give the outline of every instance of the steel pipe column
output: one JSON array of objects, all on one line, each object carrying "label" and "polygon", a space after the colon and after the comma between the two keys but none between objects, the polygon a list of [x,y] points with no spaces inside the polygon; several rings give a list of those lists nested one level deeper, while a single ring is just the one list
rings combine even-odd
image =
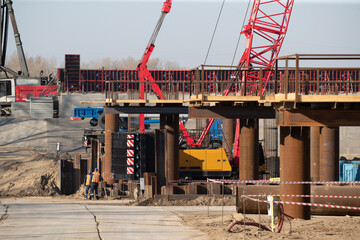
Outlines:
[{"label": "steel pipe column", "polygon": [[239,139],[240,143],[239,150],[239,180],[257,180],[259,176],[258,167],[259,169],[259,159],[258,134],[259,136],[258,129],[258,119],[240,119],[240,135]]},{"label": "steel pipe column", "polygon": [[228,159],[231,159],[232,155],[233,146],[234,138],[234,119],[223,119],[223,140],[222,145],[226,152]]},{"label": "steel pipe column", "polygon": [[[281,181],[310,181],[310,127],[280,127],[280,158],[281,166],[280,175]],[[280,189],[282,195],[294,194],[299,195],[310,195],[310,184],[281,184]],[[306,206],[303,206],[284,204],[285,213],[293,217],[308,220],[310,219],[310,207]],[[282,201],[299,202],[310,202],[310,198],[292,197],[282,197]]]},{"label": "steel pipe column", "polygon": [[118,132],[119,126],[119,114],[116,114],[106,113],[106,109],[105,112],[105,156],[104,161],[105,161],[103,165],[104,167],[104,172],[103,176],[104,180],[107,184],[112,184],[115,182],[114,181],[111,169],[112,169],[111,160],[112,145],[111,141],[111,137],[112,133],[117,132]]},{"label": "steel pipe column", "polygon": [[166,115],[166,123],[165,127],[166,131],[166,150],[165,154],[166,158],[166,167],[167,175],[166,173],[167,181],[176,180],[180,179],[179,178],[179,115],[177,114],[172,114],[170,115]]},{"label": "steel pipe column", "polygon": [[165,129],[166,122],[167,120],[167,115],[165,114],[160,114],[160,129]]},{"label": "steel pipe column", "polygon": [[339,181],[339,127],[327,127],[327,126],[320,129],[320,161],[319,169],[320,181]]},{"label": "steel pipe column", "polygon": [[310,172],[311,180],[314,181],[320,181],[320,176],[319,172],[320,168],[319,169],[320,163],[320,127],[316,126],[310,128],[310,162],[311,160]]}]

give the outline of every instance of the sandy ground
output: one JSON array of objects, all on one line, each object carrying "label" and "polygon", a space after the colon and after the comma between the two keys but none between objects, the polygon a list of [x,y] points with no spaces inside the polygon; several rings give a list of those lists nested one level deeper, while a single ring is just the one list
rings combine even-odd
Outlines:
[{"label": "sandy ground", "polygon": [[[225,230],[229,223],[234,220],[234,215],[210,215],[211,216],[202,215],[181,216],[185,224],[189,226],[195,227],[208,234],[210,240],[220,239],[228,240],[243,239],[314,239],[318,240],[329,239],[335,240],[346,239],[360,239],[360,218],[347,216],[341,217],[319,216],[313,216],[311,220],[307,221],[298,219],[290,221],[285,221],[282,229],[280,233],[275,233],[263,230],[257,227],[250,226],[236,225],[228,232]],[[271,223],[270,217],[262,215],[260,217],[260,221],[258,215],[250,215],[246,217],[252,221],[266,226],[270,229]]]},{"label": "sandy ground", "polygon": [[[321,217],[314,216],[311,220],[307,221],[299,220],[285,221],[281,233],[274,233],[262,230],[256,227],[238,225],[233,228],[231,233],[225,230],[226,226],[234,219],[233,215],[208,215],[204,213],[203,215],[181,215],[184,224],[193,227],[197,228],[209,235],[209,239],[320,239],[360,239],[360,217],[353,217],[349,216],[339,217]],[[70,196],[62,196],[56,184],[57,180],[57,159],[52,158],[24,148],[0,147],[0,197],[48,196],[52,196],[55,198],[82,199],[82,189]],[[209,204],[212,206],[235,206],[235,198],[227,197],[224,199],[210,199],[201,197],[194,200],[167,200],[166,198],[157,200],[147,199],[142,198],[127,204],[129,205],[152,206],[205,206]],[[261,215],[260,220],[258,215],[247,215],[246,217],[249,221],[258,222],[270,228],[270,220],[268,216]]]},{"label": "sandy ground", "polygon": [[25,148],[11,147],[0,147],[0,196],[3,197],[40,196],[52,196],[60,193],[60,192],[56,184],[57,178],[57,159],[49,158],[41,154]]}]

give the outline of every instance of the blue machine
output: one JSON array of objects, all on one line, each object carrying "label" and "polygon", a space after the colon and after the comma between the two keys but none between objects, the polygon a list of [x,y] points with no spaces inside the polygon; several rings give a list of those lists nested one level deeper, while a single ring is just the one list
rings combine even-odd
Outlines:
[{"label": "blue machine", "polygon": [[360,181],[360,169],[359,164],[360,166],[360,161],[340,161],[339,166],[339,180],[342,181]]},{"label": "blue machine", "polygon": [[218,148],[222,146],[223,136],[223,123],[222,119],[214,119],[214,121],[209,131],[210,137],[210,148]]},{"label": "blue machine", "polygon": [[[86,118],[91,118],[90,121],[90,125],[94,127],[98,125],[99,123],[100,127],[104,128],[105,121],[104,117],[105,119],[104,113],[103,115],[104,109],[102,108],[95,108],[87,107],[85,108],[74,108],[74,114],[73,118],[81,118],[82,120]],[[127,117],[123,118],[119,118],[119,126],[120,130],[125,131],[127,130],[128,122],[128,121]],[[145,129],[149,128],[149,125],[152,124],[158,123],[161,121],[158,119],[153,119],[151,120],[145,120]]]},{"label": "blue machine", "polygon": [[98,121],[100,116],[103,112],[103,108],[95,108],[87,107],[85,108],[74,108],[74,114],[73,118],[80,118],[82,119],[87,118],[91,118],[90,121],[90,125],[94,127],[98,125]]}]

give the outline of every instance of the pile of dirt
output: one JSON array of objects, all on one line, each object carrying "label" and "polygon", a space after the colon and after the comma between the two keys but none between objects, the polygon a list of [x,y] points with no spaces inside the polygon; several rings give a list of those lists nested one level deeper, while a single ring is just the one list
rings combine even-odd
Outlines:
[{"label": "pile of dirt", "polygon": [[[290,221],[286,220],[280,233],[273,233],[253,226],[235,225],[231,230],[231,232],[227,232],[226,228],[234,218],[232,215],[209,215],[186,215],[181,217],[185,225],[196,228],[208,234],[209,239],[222,239],[226,240],[241,239],[314,239],[318,240],[329,239],[360,239],[360,219],[357,217],[343,216],[345,217],[315,216],[310,220],[301,220],[297,219]],[[254,222],[260,223],[270,228],[270,217],[262,215],[259,220],[259,216],[252,215],[250,218]]]},{"label": "pile of dirt", "polygon": [[3,147],[0,150],[0,197],[11,197],[34,196],[53,196],[61,193],[57,185],[58,174],[57,160],[48,156],[39,153],[25,148]]},{"label": "pile of dirt", "polygon": [[143,206],[209,206],[235,206],[235,201],[236,201],[235,197],[230,197],[226,196],[223,198],[218,198],[205,196],[201,196],[194,199],[188,200],[190,199],[168,199],[166,196],[158,199],[148,199],[141,197],[131,204],[132,205]]}]

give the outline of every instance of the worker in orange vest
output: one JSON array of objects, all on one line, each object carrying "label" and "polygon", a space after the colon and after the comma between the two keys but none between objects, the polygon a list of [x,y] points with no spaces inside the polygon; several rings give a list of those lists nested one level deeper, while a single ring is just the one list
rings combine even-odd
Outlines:
[{"label": "worker in orange vest", "polygon": [[92,176],[92,171],[89,171],[89,172],[86,176],[84,180],[84,184],[85,190],[84,195],[84,199],[87,199],[87,196],[91,186]]},{"label": "worker in orange vest", "polygon": [[[90,195],[90,199],[94,199],[98,200],[99,199],[98,194],[98,186],[99,182],[103,179],[102,178],[99,173],[97,168],[95,168],[92,176],[91,184]],[[95,199],[94,196],[94,190],[95,192]]]}]

